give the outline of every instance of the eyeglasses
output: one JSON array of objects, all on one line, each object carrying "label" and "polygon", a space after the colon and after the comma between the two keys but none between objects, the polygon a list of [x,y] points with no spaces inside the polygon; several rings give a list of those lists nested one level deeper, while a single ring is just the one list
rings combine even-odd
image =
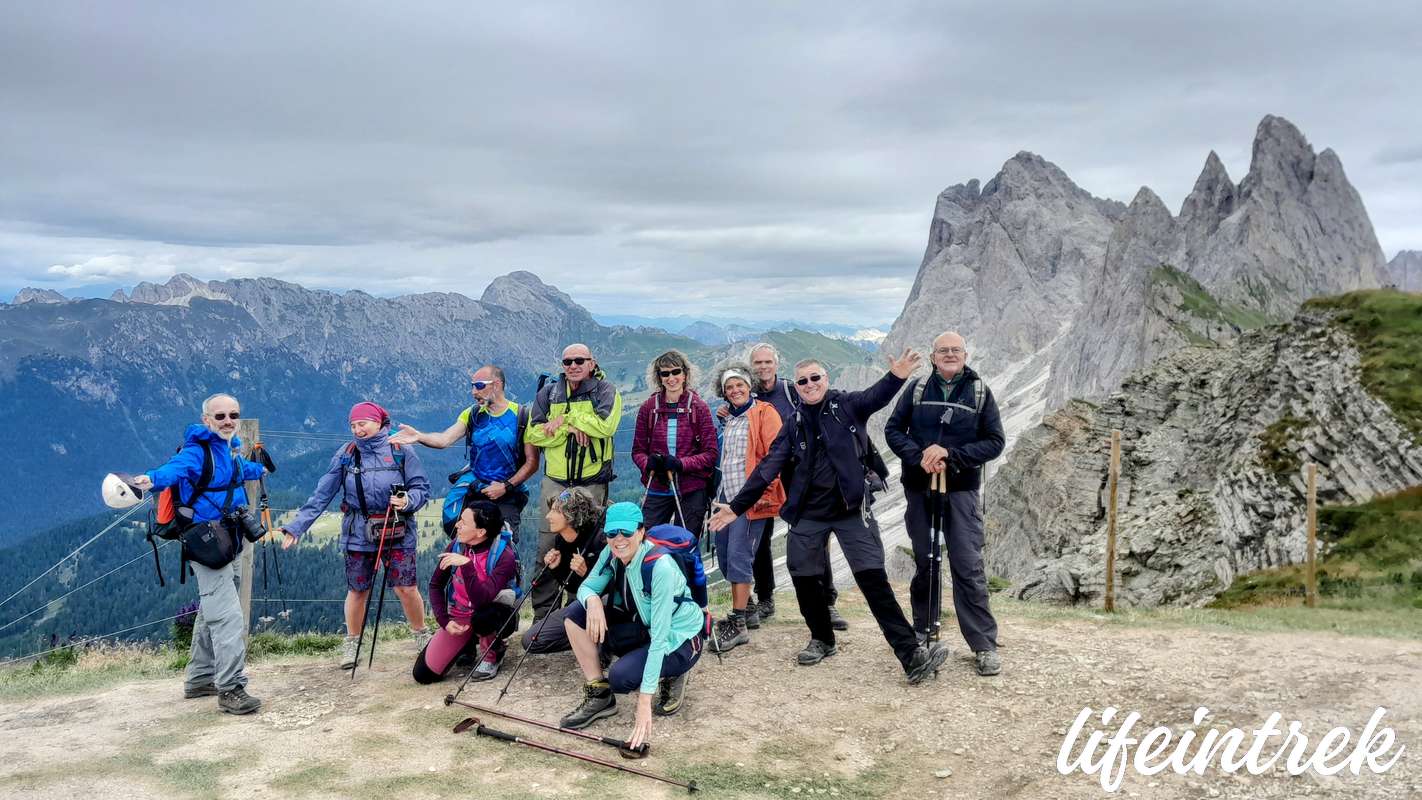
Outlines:
[{"label": "eyeglasses", "polygon": [[492,383],[492,381],[474,380],[470,382],[474,390],[481,391],[483,390]]},{"label": "eyeglasses", "polygon": [[665,378],[673,376],[679,376],[683,374],[683,368],[671,368],[673,369],[659,370],[658,373],[661,378]]},{"label": "eyeglasses", "polygon": [[240,418],[240,412],[233,411],[229,414],[225,413],[217,413],[209,415],[217,421],[224,421],[228,419],[237,420]]},{"label": "eyeglasses", "polygon": [[592,359],[589,357],[574,357],[570,358],[563,358],[562,363],[565,367],[576,365],[581,366]]},{"label": "eyeglasses", "polygon": [[819,382],[824,378],[824,374],[812,374],[797,379],[796,384],[800,386],[805,386],[812,382]]},{"label": "eyeglasses", "polygon": [[937,355],[960,355],[967,354],[965,348],[959,347],[946,347],[942,348],[938,348],[933,352]]},{"label": "eyeglasses", "polygon": [[625,537],[629,538],[636,534],[636,530],[612,530],[604,532],[608,538]]}]

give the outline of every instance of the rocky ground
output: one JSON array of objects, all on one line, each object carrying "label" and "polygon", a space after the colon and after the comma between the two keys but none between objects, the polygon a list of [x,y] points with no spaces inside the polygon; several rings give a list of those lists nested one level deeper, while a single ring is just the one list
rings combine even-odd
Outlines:
[{"label": "rocky ground", "polygon": [[[655,723],[653,755],[635,766],[698,781],[707,797],[844,797],[1089,798],[1106,796],[1096,776],[1058,774],[1055,764],[1065,733],[1083,706],[1138,710],[1146,723],[1187,728],[1197,705],[1213,710],[1208,724],[1249,729],[1277,710],[1316,736],[1339,724],[1358,732],[1380,705],[1406,751],[1387,774],[1325,778],[1274,771],[1260,777],[1230,776],[1213,767],[1203,775],[1127,776],[1117,796],[1151,798],[1422,797],[1415,748],[1422,747],[1422,642],[1310,632],[1248,633],[1216,628],[1110,624],[1086,614],[1052,614],[1016,601],[1001,601],[1003,676],[978,677],[952,628],[955,656],[936,680],[910,688],[854,592],[842,603],[854,626],[841,640],[841,653],[815,668],[796,667],[790,659],[806,638],[786,596],[779,616],[750,643],[718,660],[707,655],[693,674],[683,714]],[[452,685],[418,687],[409,679],[412,643],[382,643],[375,670],[359,672],[354,683],[328,661],[293,659],[255,665],[250,689],[266,702],[261,714],[241,719],[216,713],[214,699],[184,701],[177,678],[124,683],[88,693],[0,702],[0,782],[7,798],[248,797],[673,797],[681,790],[451,730],[467,713],[441,704]],[[569,655],[531,657],[502,706],[520,714],[554,721],[577,702],[580,684]],[[485,723],[565,747],[619,760],[613,751],[561,735],[487,718]],[[593,731],[620,737],[630,729],[632,705],[623,701],[618,717],[595,724]],[[502,680],[465,691],[470,702],[492,704]]]}]

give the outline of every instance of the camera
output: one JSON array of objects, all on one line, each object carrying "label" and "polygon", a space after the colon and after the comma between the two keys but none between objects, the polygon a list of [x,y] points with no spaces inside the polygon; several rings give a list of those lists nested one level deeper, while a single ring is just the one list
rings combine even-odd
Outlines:
[{"label": "camera", "polygon": [[407,488],[405,484],[401,483],[394,483],[391,488],[391,497],[404,497],[407,493]]},{"label": "camera", "polygon": [[267,532],[254,512],[243,504],[229,511],[224,514],[224,522],[228,524],[229,528],[239,533],[249,542],[258,542]]}]

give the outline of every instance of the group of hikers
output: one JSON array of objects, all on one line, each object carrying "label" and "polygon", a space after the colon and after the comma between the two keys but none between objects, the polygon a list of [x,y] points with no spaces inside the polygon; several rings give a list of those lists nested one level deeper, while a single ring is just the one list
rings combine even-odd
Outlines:
[{"label": "group of hikers", "polygon": [[[963,337],[948,331],[933,341],[929,375],[909,381],[922,359],[912,349],[888,358],[887,374],[862,391],[832,390],[827,369],[814,358],[795,363],[793,379],[781,378],[776,348],[756,343],[744,361],[725,362],[711,377],[716,410],[694,390],[695,366],[678,350],[660,354],[649,365],[650,395],[637,410],[631,457],[641,474],[642,502],[607,503],[623,399],[584,343],[566,347],[559,377],[541,384],[532,402],[522,406],[507,397],[503,370],[486,364],[471,375],[472,403],[442,433],[392,425],[390,414],[375,402],[358,402],[349,413],[352,440],[338,448],[308,501],[278,529],[284,549],[299,541],[330,503],[339,496],[347,591],[340,668],[355,668],[373,581],[382,565],[419,645],[412,677],[421,684],[440,681],[461,662],[471,665],[468,680],[494,679],[517,631],[526,588],[534,619],[520,637],[525,655],[572,651],[585,682],[583,700],[559,725],[577,729],[616,713],[614,694],[637,692],[632,748],[648,740],[654,715],[673,715],[681,706],[687,675],[706,650],[724,654],[743,644],[776,612],[771,530],[776,516],[788,522],[786,564],[810,641],[794,658],[807,667],[837,654],[836,633],[849,627],[838,611],[828,541],[833,532],[851,574],[911,685],[937,672],[949,655],[937,635],[935,532],[946,549],[957,621],[982,676],[1001,671],[982,557],[983,527],[978,494],[983,466],[1003,451],[1004,435],[993,393],[970,367]],[[201,598],[183,695],[192,698],[216,695],[225,713],[250,714],[262,704],[248,693],[236,557],[244,541],[233,511],[247,504],[241,482],[260,478],[270,467],[243,459],[236,433],[241,410],[235,397],[218,393],[202,403],[202,423],[188,427],[184,446],[169,462],[134,479],[140,489],[174,488],[196,531],[233,541],[229,563],[193,563]],[[887,578],[883,543],[871,506],[889,473],[868,433],[869,419],[897,396],[884,437],[900,460],[915,567],[906,617]],[[416,528],[412,517],[433,495],[415,446],[444,448],[462,444],[468,460],[442,504],[442,523],[450,538],[426,586],[437,628],[429,632],[416,569]],[[517,554],[520,519],[539,470],[540,524],[532,579],[524,582]],[[710,529],[717,566],[731,588],[730,607],[712,616],[697,542]]]}]

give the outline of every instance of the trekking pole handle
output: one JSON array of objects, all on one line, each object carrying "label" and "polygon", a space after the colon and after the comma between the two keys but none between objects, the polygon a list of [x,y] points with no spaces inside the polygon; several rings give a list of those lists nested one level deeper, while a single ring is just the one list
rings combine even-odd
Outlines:
[{"label": "trekking pole handle", "polygon": [[495,729],[489,728],[481,724],[476,724],[475,729],[476,735],[482,735],[497,739],[514,743],[520,743],[517,736]]}]

